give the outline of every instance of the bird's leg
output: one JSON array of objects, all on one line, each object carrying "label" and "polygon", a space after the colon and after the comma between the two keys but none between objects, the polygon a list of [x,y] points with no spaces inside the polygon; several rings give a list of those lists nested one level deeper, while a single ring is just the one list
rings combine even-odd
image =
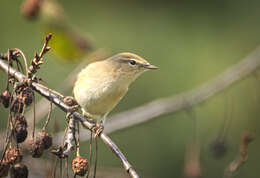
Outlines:
[{"label": "bird's leg", "polygon": [[104,129],[104,126],[102,120],[101,122],[97,122],[93,128],[92,129],[94,132],[95,133],[94,138],[95,138],[101,134]]},{"label": "bird's leg", "polygon": [[68,118],[66,119],[70,118],[71,114],[79,109],[79,106],[77,102],[74,97],[70,96],[67,96],[63,98],[63,102],[69,106],[70,108],[69,110],[71,111],[67,112],[66,118]]}]

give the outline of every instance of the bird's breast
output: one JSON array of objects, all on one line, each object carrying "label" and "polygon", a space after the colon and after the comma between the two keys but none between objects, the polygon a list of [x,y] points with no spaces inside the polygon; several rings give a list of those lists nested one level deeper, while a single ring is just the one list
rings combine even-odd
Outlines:
[{"label": "bird's breast", "polygon": [[125,94],[127,91],[128,87],[129,86],[125,84],[121,84],[123,83],[118,81],[110,78],[102,77],[101,78],[97,77],[98,78],[85,78],[85,80],[79,81],[78,82],[75,86],[74,91],[74,95],[79,104],[83,107],[86,112],[92,115],[98,115],[102,116],[110,112],[117,104]]}]

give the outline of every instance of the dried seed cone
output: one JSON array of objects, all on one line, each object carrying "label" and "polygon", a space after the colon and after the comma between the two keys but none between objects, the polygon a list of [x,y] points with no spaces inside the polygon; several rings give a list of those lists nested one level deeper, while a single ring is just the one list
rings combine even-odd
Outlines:
[{"label": "dried seed cone", "polygon": [[29,139],[29,143],[30,145],[29,150],[33,158],[37,158],[41,157],[44,151],[44,146],[42,141],[41,143],[41,141],[37,139],[35,140],[31,139],[30,141]]},{"label": "dried seed cone", "polygon": [[220,158],[224,157],[228,150],[228,148],[227,143],[223,140],[218,139],[214,141],[213,141],[210,146],[210,149],[213,154],[214,157],[218,159],[219,158]]},{"label": "dried seed cone", "polygon": [[27,137],[28,132],[27,131],[27,122],[24,116],[18,116],[15,118],[14,129],[14,133],[17,143],[21,143],[24,142]]},{"label": "dried seed cone", "polygon": [[28,87],[27,87],[23,89],[20,94],[20,102],[25,104],[27,106],[31,105],[34,99],[34,95],[32,90]]},{"label": "dried seed cone", "polygon": [[11,95],[9,91],[7,90],[5,90],[1,95],[2,103],[5,108],[8,108],[9,107],[9,103]]},{"label": "dried seed cone", "polygon": [[47,132],[46,131],[42,131],[38,133],[37,136],[37,140],[39,140],[43,143],[44,149],[47,149],[51,147],[52,145],[52,139],[51,135]]},{"label": "dried seed cone", "polygon": [[19,163],[17,164],[15,164],[12,168],[11,166],[10,173],[10,177],[13,178],[27,178],[28,176],[28,169],[26,165]]},{"label": "dried seed cone", "polygon": [[9,164],[4,161],[1,163],[0,164],[0,178],[7,177],[8,176],[9,168],[10,168]]},{"label": "dried seed cone", "polygon": [[72,164],[72,169],[74,173],[75,174],[80,176],[84,176],[87,172],[89,168],[88,161],[88,160],[82,157],[78,156],[77,157],[73,159]]},{"label": "dried seed cone", "polygon": [[8,163],[9,164],[14,164],[20,162],[22,159],[23,158],[21,153],[19,149],[15,148],[9,148],[8,150],[7,148],[4,158],[4,162]]},{"label": "dried seed cone", "polygon": [[23,111],[24,104],[19,101],[15,95],[12,99],[13,101],[11,102],[15,102],[14,103],[11,108],[11,111],[15,113],[22,113]]}]

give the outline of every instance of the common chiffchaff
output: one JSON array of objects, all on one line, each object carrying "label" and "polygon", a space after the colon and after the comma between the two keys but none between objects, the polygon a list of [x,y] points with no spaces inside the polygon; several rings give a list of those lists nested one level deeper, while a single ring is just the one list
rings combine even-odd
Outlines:
[{"label": "common chiffchaff", "polygon": [[103,122],[107,115],[118,103],[126,93],[130,84],[141,74],[146,71],[152,69],[157,69],[159,68],[150,64],[144,59],[137,55],[130,53],[120,53],[105,60],[92,63],[85,67],[79,74],[73,90],[75,98],[78,103],[81,107],[84,115],[89,119],[97,123],[99,122]]}]

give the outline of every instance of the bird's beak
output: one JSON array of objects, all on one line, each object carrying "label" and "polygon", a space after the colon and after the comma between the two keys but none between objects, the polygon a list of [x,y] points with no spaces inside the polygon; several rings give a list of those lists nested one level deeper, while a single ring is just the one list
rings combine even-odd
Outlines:
[{"label": "bird's beak", "polygon": [[144,68],[153,70],[158,69],[160,68],[158,67],[150,64],[146,64],[145,66],[144,64]]}]

